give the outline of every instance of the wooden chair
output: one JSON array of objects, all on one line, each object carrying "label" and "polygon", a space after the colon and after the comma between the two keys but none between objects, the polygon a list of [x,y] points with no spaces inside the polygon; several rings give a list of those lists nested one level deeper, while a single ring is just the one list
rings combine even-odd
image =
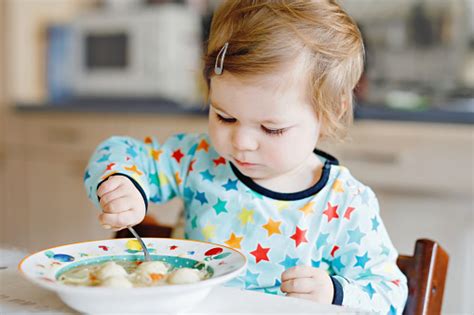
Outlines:
[{"label": "wooden chair", "polygon": [[[167,226],[163,225],[155,220],[151,215],[147,215],[143,221],[139,225],[134,226],[134,230],[142,237],[150,237],[167,238],[171,237],[173,230],[173,226]],[[115,233],[115,238],[133,238],[134,236],[130,233],[128,229],[124,229]]]},{"label": "wooden chair", "polygon": [[410,315],[441,314],[444,290],[448,264],[449,257],[445,250],[436,242],[428,239],[418,239],[415,245],[415,251],[413,256],[406,256],[400,255],[397,261],[397,264],[403,273],[407,276],[409,293],[407,302],[403,314]]}]

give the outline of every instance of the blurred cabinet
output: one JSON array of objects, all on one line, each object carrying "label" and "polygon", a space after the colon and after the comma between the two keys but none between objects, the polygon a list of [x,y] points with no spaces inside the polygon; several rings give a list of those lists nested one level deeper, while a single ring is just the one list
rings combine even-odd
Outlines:
[{"label": "blurred cabinet", "polygon": [[[8,244],[14,245],[33,250],[45,248],[64,243],[111,237],[111,232],[101,228],[97,219],[99,212],[88,199],[83,184],[83,174],[91,154],[99,143],[112,135],[128,135],[143,139],[147,136],[157,136],[160,141],[175,133],[184,131],[201,132],[206,130],[207,124],[205,117],[187,117],[108,114],[104,115],[42,113],[10,113],[7,125],[9,135],[7,144],[9,165],[7,175],[9,182],[7,204],[7,217],[12,224],[6,231]],[[177,221],[181,205],[178,201],[174,201],[168,204],[160,206],[152,205],[149,211],[161,222],[172,225]]]}]

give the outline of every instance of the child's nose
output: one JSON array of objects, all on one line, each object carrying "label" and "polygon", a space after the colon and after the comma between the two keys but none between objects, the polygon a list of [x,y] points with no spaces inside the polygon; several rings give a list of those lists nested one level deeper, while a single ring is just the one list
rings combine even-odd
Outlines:
[{"label": "child's nose", "polygon": [[239,151],[253,151],[257,149],[258,147],[258,142],[255,137],[256,136],[252,135],[252,131],[245,128],[239,127],[234,129],[232,136],[232,144],[235,149]]}]

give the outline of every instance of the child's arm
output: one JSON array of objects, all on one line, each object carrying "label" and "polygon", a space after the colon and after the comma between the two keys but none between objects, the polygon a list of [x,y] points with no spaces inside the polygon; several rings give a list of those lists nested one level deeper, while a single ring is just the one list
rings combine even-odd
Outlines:
[{"label": "child's arm", "polygon": [[[162,146],[154,139],[148,138],[143,142],[132,138],[124,137],[114,137],[110,138],[99,145],[90,160],[84,176],[84,183],[89,196],[97,207],[103,209],[105,214],[111,211],[105,211],[106,202],[99,200],[102,195],[106,195],[121,186],[122,191],[114,194],[107,202],[125,196],[134,196],[124,201],[128,204],[116,202],[114,213],[125,212],[129,202],[134,203],[136,211],[135,215],[127,215],[131,224],[135,224],[138,217],[142,220],[144,216],[139,214],[142,203],[146,209],[148,201],[160,203],[165,202],[176,196],[181,196],[184,183],[194,157],[200,136],[196,135],[178,135],[169,138]],[[105,224],[103,216],[100,220]]]},{"label": "child's arm", "polygon": [[342,285],[342,304],[363,309],[367,309],[385,314],[402,314],[408,292],[406,277],[399,269],[396,263],[398,254],[391,242],[379,214],[379,204],[372,190],[366,187],[362,194],[354,198],[339,214],[341,220],[334,244],[329,255],[325,259],[334,272],[333,278]]}]

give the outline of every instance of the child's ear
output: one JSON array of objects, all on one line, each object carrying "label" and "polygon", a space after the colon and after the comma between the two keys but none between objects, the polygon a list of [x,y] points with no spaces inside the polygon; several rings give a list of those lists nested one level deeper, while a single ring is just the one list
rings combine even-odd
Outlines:
[{"label": "child's ear", "polygon": [[342,95],[341,98],[341,104],[338,116],[338,119],[342,119],[345,114],[346,114],[349,109],[349,104],[350,100],[348,99],[347,95]]}]

